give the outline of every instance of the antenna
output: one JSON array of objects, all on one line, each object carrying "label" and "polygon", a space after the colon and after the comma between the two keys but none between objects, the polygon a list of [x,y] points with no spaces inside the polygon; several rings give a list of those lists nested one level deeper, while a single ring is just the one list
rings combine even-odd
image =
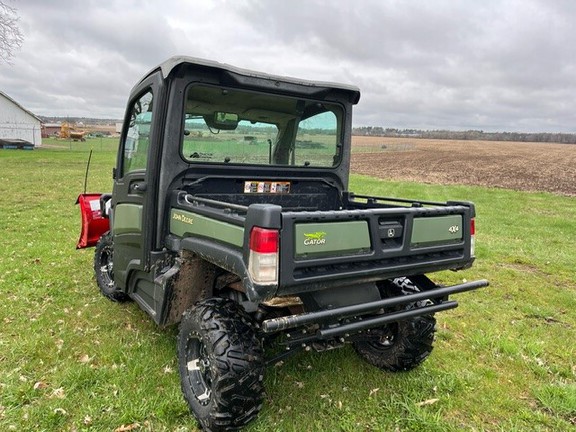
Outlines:
[{"label": "antenna", "polygon": [[86,168],[84,183],[84,194],[86,194],[87,186],[87,182],[89,170],[93,149],[90,150],[90,151],[88,160]]}]

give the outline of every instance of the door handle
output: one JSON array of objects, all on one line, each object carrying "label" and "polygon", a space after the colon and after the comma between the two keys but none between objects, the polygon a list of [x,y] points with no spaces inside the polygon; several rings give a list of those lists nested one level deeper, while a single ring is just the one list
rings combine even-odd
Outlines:
[{"label": "door handle", "polygon": [[131,185],[131,192],[136,193],[142,193],[146,191],[147,189],[147,184],[144,182],[136,182]]}]

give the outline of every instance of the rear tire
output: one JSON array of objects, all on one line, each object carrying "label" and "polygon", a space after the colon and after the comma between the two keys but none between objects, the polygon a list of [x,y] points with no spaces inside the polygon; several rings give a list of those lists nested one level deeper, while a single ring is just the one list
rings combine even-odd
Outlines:
[{"label": "rear tire", "polygon": [[240,305],[229,299],[211,298],[200,302],[183,314],[178,337],[178,357],[182,391],[191,411],[203,429],[211,431],[225,431],[236,430],[244,426],[256,417],[262,407],[263,393],[264,353],[261,339],[257,333],[255,323]]},{"label": "rear tire", "polygon": [[127,294],[120,290],[116,285],[114,281],[113,264],[113,240],[110,232],[107,232],[101,236],[96,245],[94,260],[94,268],[96,281],[101,293],[110,300],[117,302],[123,302],[129,300]]},{"label": "rear tire", "polygon": [[[370,330],[370,334],[378,338],[372,341],[357,341],[353,345],[357,353],[369,363],[381,369],[394,372],[401,371],[407,371],[413,369],[423,362],[432,352],[433,346],[436,320],[433,314],[415,317]],[[407,278],[397,278],[389,282],[384,293],[386,297],[393,295],[407,295],[421,291]],[[429,303],[428,299],[402,307],[406,310],[424,306]]]}]

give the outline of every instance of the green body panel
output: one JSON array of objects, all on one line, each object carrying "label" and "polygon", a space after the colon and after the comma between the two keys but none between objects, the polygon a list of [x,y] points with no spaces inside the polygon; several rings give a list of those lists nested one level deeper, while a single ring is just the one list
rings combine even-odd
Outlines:
[{"label": "green body panel", "polygon": [[183,237],[191,235],[200,235],[231,244],[242,248],[244,241],[244,228],[216,220],[187,211],[172,208],[170,216],[170,232],[178,236]]},{"label": "green body panel", "polygon": [[142,205],[138,204],[122,203],[115,206],[113,222],[114,223],[113,230],[114,234],[138,233],[142,233]]},{"label": "green body panel", "polygon": [[425,246],[441,242],[458,241],[463,238],[462,215],[448,215],[450,216],[429,217],[415,218],[414,220],[411,241],[412,246],[416,246],[420,245]]},{"label": "green body panel", "polygon": [[371,245],[368,225],[367,221],[350,221],[346,222],[314,223],[303,223],[295,225],[295,255],[300,257],[306,255],[320,255],[331,256],[342,255],[348,253],[368,253],[371,249]]}]

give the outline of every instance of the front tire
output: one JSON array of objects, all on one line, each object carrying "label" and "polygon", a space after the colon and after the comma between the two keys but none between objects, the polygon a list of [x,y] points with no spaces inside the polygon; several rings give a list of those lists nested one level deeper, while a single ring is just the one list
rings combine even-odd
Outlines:
[{"label": "front tire", "polygon": [[110,232],[107,232],[101,236],[96,245],[94,260],[94,268],[96,281],[101,293],[110,300],[117,302],[123,302],[129,300],[127,294],[120,290],[116,285],[114,281],[113,264],[113,240]]},{"label": "front tire", "polygon": [[[394,372],[411,370],[418,366],[432,353],[436,321],[433,314],[412,318],[373,329],[369,332],[373,339],[366,341],[358,341],[353,344],[356,352],[370,364],[384,370]],[[420,291],[416,285],[407,278],[398,278],[388,282],[383,293],[385,297],[396,295],[408,295]],[[425,300],[404,306],[405,310],[424,306],[430,302]]]},{"label": "front tire", "polygon": [[177,345],[182,391],[191,411],[203,429],[211,431],[225,431],[236,430],[244,426],[256,417],[262,407],[263,393],[264,354],[261,339],[257,333],[255,323],[242,307],[232,300],[219,298],[212,298],[200,302],[184,313],[180,326]]}]

